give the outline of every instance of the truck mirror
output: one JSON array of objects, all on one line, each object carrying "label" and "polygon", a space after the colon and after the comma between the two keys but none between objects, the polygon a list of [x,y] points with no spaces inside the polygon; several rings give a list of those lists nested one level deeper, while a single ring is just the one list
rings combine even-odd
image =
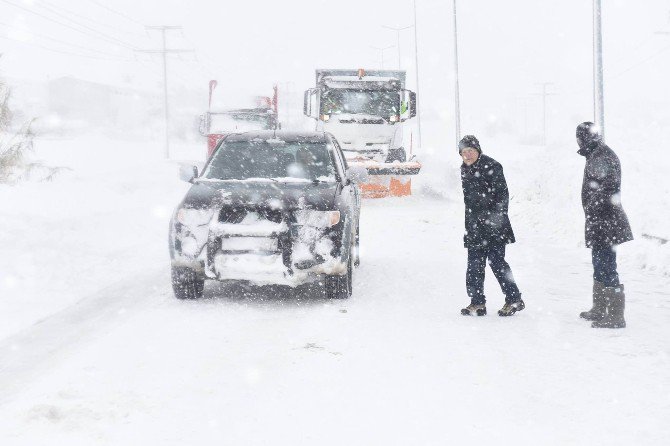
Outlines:
[{"label": "truck mirror", "polygon": [[304,115],[309,116],[310,116],[310,90],[306,90],[304,93],[304,98],[303,111]]},{"label": "truck mirror", "polygon": [[416,93],[411,91],[410,92],[410,118],[412,118],[416,116],[417,112],[417,102]]},{"label": "truck mirror", "polygon": [[304,114],[309,117],[316,119],[318,119],[319,115],[319,105],[320,91],[317,89],[310,89],[305,92],[304,99]]},{"label": "truck mirror", "polygon": [[401,104],[400,111],[401,109],[400,120],[403,122],[416,116],[416,94],[409,90],[402,90],[401,95]]},{"label": "truck mirror", "polygon": [[202,136],[206,136],[207,134],[206,115],[204,114],[202,115],[200,115],[199,120],[200,118],[199,125],[199,132]]}]

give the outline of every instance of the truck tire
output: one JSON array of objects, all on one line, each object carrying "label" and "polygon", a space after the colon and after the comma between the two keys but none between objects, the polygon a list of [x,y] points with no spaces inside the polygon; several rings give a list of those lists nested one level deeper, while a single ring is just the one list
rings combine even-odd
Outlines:
[{"label": "truck tire", "polygon": [[395,161],[404,162],[406,161],[406,154],[405,149],[401,147],[402,148],[393,149],[389,149],[389,151],[387,156],[386,163],[390,163]]},{"label": "truck tire", "polygon": [[204,286],[204,278],[191,269],[183,267],[172,267],[172,285],[175,297],[182,300],[187,299],[198,299],[203,296]]},{"label": "truck tire", "polygon": [[353,267],[351,257],[350,255],[347,264],[347,272],[343,275],[327,275],[325,279],[325,287],[326,297],[329,299],[346,299],[350,297],[352,293],[352,281]]}]

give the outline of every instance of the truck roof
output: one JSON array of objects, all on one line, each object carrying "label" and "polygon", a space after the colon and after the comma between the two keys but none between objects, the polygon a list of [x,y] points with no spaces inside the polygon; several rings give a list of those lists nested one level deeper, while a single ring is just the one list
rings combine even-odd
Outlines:
[{"label": "truck roof", "polygon": [[359,69],[316,69],[316,85],[323,83],[327,78],[332,82],[338,81],[343,82],[369,82],[388,83],[392,81],[396,81],[400,83],[400,88],[405,88],[406,72],[402,70],[365,70],[365,76],[359,79],[358,75]]}]

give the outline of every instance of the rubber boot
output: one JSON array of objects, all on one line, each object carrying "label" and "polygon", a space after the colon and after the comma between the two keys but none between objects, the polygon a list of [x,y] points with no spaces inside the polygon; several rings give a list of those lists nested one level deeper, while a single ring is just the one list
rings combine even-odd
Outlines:
[{"label": "rubber boot", "polygon": [[589,321],[596,321],[600,320],[604,318],[606,314],[606,305],[604,293],[605,286],[600,282],[594,280],[593,285],[593,306],[590,310],[586,311],[580,313],[580,317]]},{"label": "rubber boot", "polygon": [[626,328],[626,323],[624,318],[625,302],[625,294],[623,284],[615,287],[605,287],[604,292],[606,307],[606,314],[604,318],[598,321],[594,321],[591,326],[594,328]]}]

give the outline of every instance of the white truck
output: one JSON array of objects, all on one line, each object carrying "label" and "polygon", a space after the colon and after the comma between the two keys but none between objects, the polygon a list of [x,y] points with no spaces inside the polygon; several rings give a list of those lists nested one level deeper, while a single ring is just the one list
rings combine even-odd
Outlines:
[{"label": "white truck", "polygon": [[359,164],[365,167],[370,175],[383,176],[387,178],[372,178],[370,186],[363,185],[363,190],[369,196],[410,195],[410,181],[403,176],[418,174],[422,165],[412,159],[410,137],[404,133],[404,123],[416,115],[416,94],[405,88],[406,71],[392,70],[332,69],[316,69],[316,86],[304,92],[304,114],[316,120],[316,131],[328,132],[335,136],[350,164]]},{"label": "white truck", "polygon": [[405,88],[406,71],[386,70],[366,71],[362,69],[357,70],[337,69],[318,69],[316,73],[316,87],[306,91],[304,98],[304,114],[316,120],[316,130],[332,133],[340,143],[344,152],[367,157],[381,162],[406,161],[408,151],[402,124],[416,115],[416,94]]}]

